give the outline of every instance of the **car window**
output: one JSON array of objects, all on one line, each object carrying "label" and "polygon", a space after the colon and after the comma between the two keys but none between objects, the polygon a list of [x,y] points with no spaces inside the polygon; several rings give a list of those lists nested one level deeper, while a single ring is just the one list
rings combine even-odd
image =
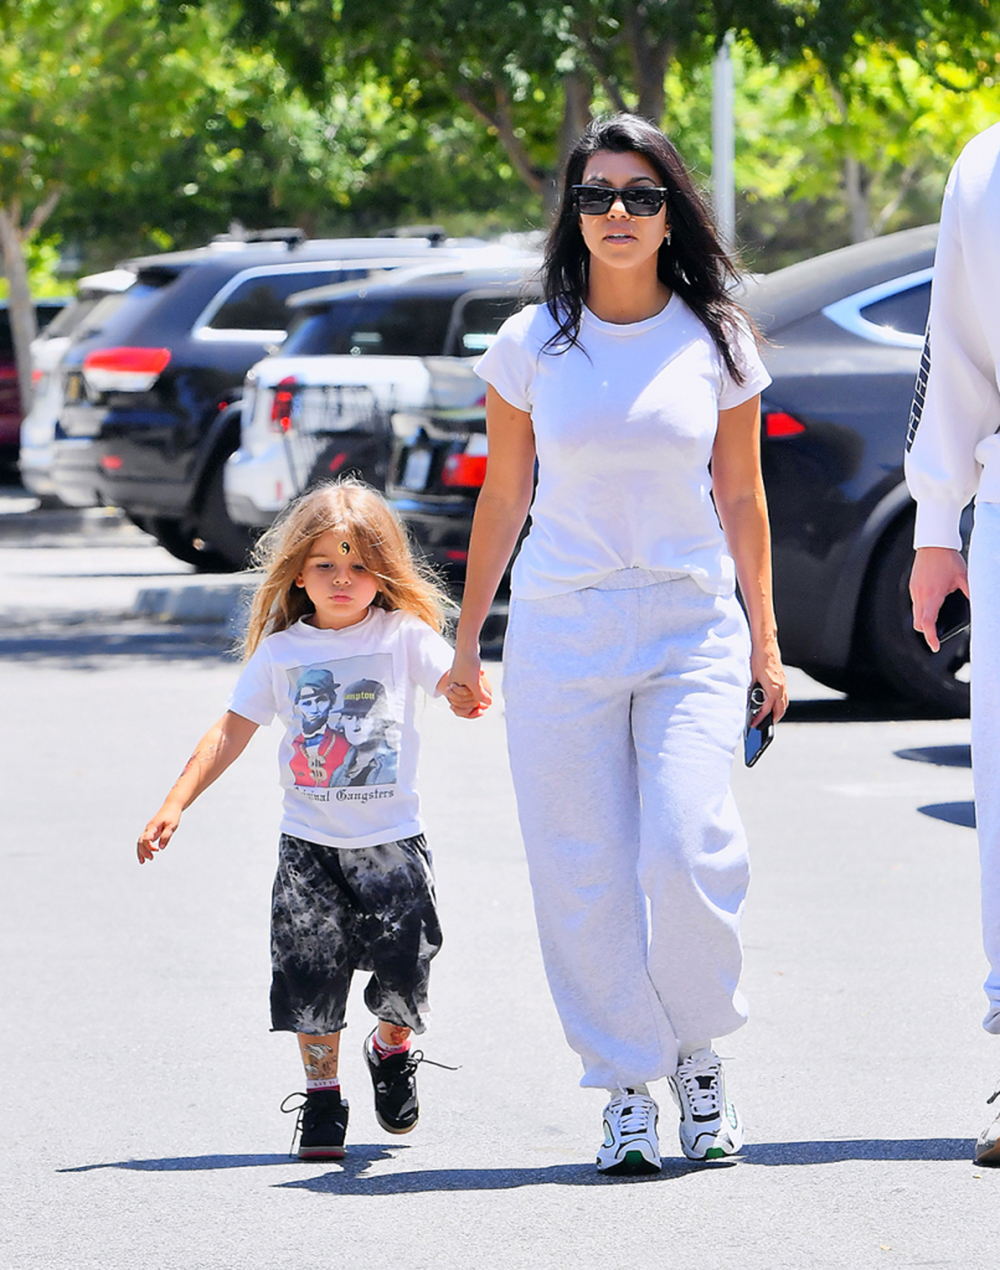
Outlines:
[{"label": "car window", "polygon": [[900,332],[922,336],[926,329],[929,307],[931,286],[930,281],[911,287],[879,300],[860,309],[860,315],[867,321],[877,326]]},{"label": "car window", "polygon": [[111,320],[125,308],[134,322],[153,302],[161,292],[161,286],[138,281],[126,291],[107,295],[100,299],[85,314],[72,333],[74,340],[85,340],[102,332]]},{"label": "car window", "polygon": [[289,296],[298,292],[366,275],[366,270],[337,270],[291,271],[254,276],[241,281],[219,307],[206,325],[211,330],[284,331],[288,328],[292,315],[285,302]]},{"label": "car window", "polygon": [[77,299],[66,305],[45,328],[46,337],[53,338],[67,336],[77,329],[88,315],[96,306],[100,300],[99,296],[94,295],[81,299]]},{"label": "car window", "polygon": [[456,321],[453,352],[461,357],[481,354],[491,345],[502,323],[522,306],[517,296],[492,297],[472,296],[460,303]]},{"label": "car window", "polygon": [[[9,360],[14,357],[13,337],[11,329],[9,309],[4,304],[0,309],[0,359]],[[36,320],[39,331],[45,329],[55,317],[63,312],[66,306],[62,301],[56,302],[36,301]]]},{"label": "car window", "polygon": [[292,331],[282,351],[283,355],[353,355],[434,356],[443,354],[454,302],[454,297],[389,297],[345,300],[333,303],[324,310],[307,314]]}]

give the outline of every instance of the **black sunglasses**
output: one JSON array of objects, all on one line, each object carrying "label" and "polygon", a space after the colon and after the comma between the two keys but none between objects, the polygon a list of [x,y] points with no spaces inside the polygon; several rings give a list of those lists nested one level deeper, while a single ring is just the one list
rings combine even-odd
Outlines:
[{"label": "black sunglasses", "polygon": [[656,215],[666,202],[668,192],[667,188],[642,186],[622,189],[584,184],[576,184],[571,187],[579,213],[586,215],[606,215],[616,200],[620,198],[628,215],[640,217]]}]

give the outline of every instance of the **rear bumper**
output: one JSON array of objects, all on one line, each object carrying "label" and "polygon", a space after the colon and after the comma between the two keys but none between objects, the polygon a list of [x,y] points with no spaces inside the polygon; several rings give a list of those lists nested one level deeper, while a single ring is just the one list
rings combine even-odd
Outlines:
[{"label": "rear bumper", "polygon": [[63,503],[73,507],[99,506],[102,500],[98,491],[98,458],[95,445],[87,439],[57,441],[53,447],[53,456],[50,471],[53,490]]},{"label": "rear bumper", "polygon": [[224,471],[224,490],[227,512],[235,523],[256,527],[269,526],[294,494],[295,488],[284,447],[278,438],[274,443],[258,451],[239,449],[228,458]]}]

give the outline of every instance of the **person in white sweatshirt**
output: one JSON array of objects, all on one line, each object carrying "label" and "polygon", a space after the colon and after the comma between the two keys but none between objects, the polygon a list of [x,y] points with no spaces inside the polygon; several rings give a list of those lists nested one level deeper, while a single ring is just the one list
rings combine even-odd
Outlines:
[{"label": "person in white sweatshirt", "polygon": [[[944,195],[927,337],[908,430],[904,473],[917,506],[914,544],[916,555],[910,581],[914,628],[923,633],[932,651],[940,647],[935,624],[944,598],[956,589],[970,597],[972,613],[972,746],[977,825],[980,849],[983,938],[990,969],[984,986],[989,1004],[983,1027],[1000,1036],[1000,432],[1000,127],[999,123],[979,134],[965,147],[952,170]],[[1000,1114],[978,1137],[976,1160],[1000,1162]],[[967,568],[961,550],[960,517],[973,497],[977,506]]]}]

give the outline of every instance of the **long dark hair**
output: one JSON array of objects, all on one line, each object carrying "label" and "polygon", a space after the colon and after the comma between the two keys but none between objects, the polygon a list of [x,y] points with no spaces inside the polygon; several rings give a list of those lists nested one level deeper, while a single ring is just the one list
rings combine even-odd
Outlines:
[{"label": "long dark hair", "polygon": [[744,377],[730,349],[740,321],[750,324],[730,295],[741,274],[719,240],[711,214],[696,189],[674,145],[657,127],[639,116],[624,113],[592,121],[567,157],[559,213],[547,240],[542,279],[546,303],[559,328],[544,347],[559,353],[578,343],[583,306],[588,287],[590,254],[583,239],[572,186],[582,183],[587,161],[596,152],[636,153],[647,159],[657,173],[660,185],[668,190],[667,214],[672,240],[661,245],[657,259],[657,273],[661,282],[677,293],[704,323],[735,382],[742,384]]}]

